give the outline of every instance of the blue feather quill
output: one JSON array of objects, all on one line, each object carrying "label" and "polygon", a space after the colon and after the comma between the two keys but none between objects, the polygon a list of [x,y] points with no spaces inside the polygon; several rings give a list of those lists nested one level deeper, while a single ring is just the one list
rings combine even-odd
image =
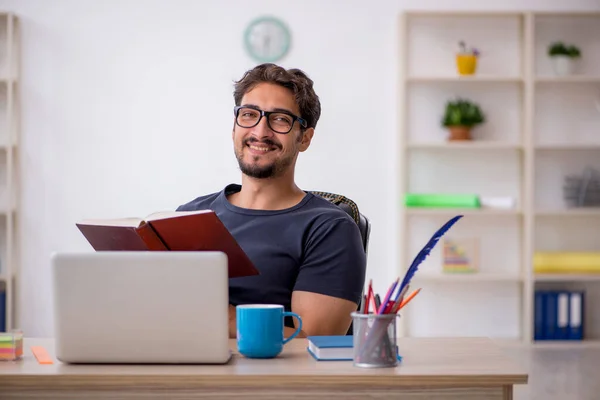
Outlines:
[{"label": "blue feather quill", "polygon": [[454,217],[447,222],[439,229],[434,234],[425,246],[421,250],[417,255],[408,269],[398,290],[398,294],[403,290],[406,285],[408,285],[418,268],[418,267],[426,258],[442,236],[461,218],[464,216],[459,215]]}]

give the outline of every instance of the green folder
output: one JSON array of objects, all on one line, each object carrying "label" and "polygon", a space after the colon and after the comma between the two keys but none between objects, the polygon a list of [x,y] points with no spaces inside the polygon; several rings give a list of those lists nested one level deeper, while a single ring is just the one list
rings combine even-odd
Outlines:
[{"label": "green folder", "polygon": [[443,208],[481,208],[479,197],[478,195],[466,194],[429,194],[409,193],[405,195],[405,205],[408,207],[420,207]]}]

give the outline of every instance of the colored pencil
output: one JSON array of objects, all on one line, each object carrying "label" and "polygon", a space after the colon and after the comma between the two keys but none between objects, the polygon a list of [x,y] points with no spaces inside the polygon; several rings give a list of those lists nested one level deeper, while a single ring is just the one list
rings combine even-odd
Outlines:
[{"label": "colored pencil", "polygon": [[388,305],[388,301],[389,301],[391,296],[399,282],[399,278],[397,278],[392,284],[388,290],[385,297],[378,310],[377,309],[377,314],[381,314],[387,309]]},{"label": "colored pencil", "polygon": [[407,298],[402,301],[398,309],[399,310],[403,307],[415,297],[421,290],[421,288],[419,288],[412,292]]}]

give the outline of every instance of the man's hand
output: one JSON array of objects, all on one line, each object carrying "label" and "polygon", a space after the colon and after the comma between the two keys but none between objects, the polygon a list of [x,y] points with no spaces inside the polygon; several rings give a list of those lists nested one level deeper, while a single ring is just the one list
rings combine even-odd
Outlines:
[{"label": "man's hand", "polygon": [[[357,304],[347,300],[333,297],[316,293],[301,291],[294,291],[292,295],[292,302],[291,307],[292,311],[300,315],[302,319],[302,330],[298,337],[328,335],[345,335],[351,323],[351,313],[357,310]],[[290,332],[286,328],[286,335],[294,332],[290,327]],[[296,317],[293,321],[297,327]]]}]

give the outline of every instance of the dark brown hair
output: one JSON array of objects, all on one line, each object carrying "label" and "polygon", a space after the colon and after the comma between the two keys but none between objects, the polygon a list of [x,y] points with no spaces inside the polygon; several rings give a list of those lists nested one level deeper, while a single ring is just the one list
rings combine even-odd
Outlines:
[{"label": "dark brown hair", "polygon": [[320,101],[313,88],[313,81],[302,71],[298,69],[291,69],[287,70],[277,65],[270,63],[266,63],[257,66],[250,70],[246,71],[244,75],[239,81],[235,82],[234,97],[235,105],[239,106],[244,95],[255,87],[258,83],[273,83],[282,86],[291,90],[294,95],[295,99],[300,111],[300,116],[307,121],[307,128],[315,128],[320,117],[321,109]]}]

